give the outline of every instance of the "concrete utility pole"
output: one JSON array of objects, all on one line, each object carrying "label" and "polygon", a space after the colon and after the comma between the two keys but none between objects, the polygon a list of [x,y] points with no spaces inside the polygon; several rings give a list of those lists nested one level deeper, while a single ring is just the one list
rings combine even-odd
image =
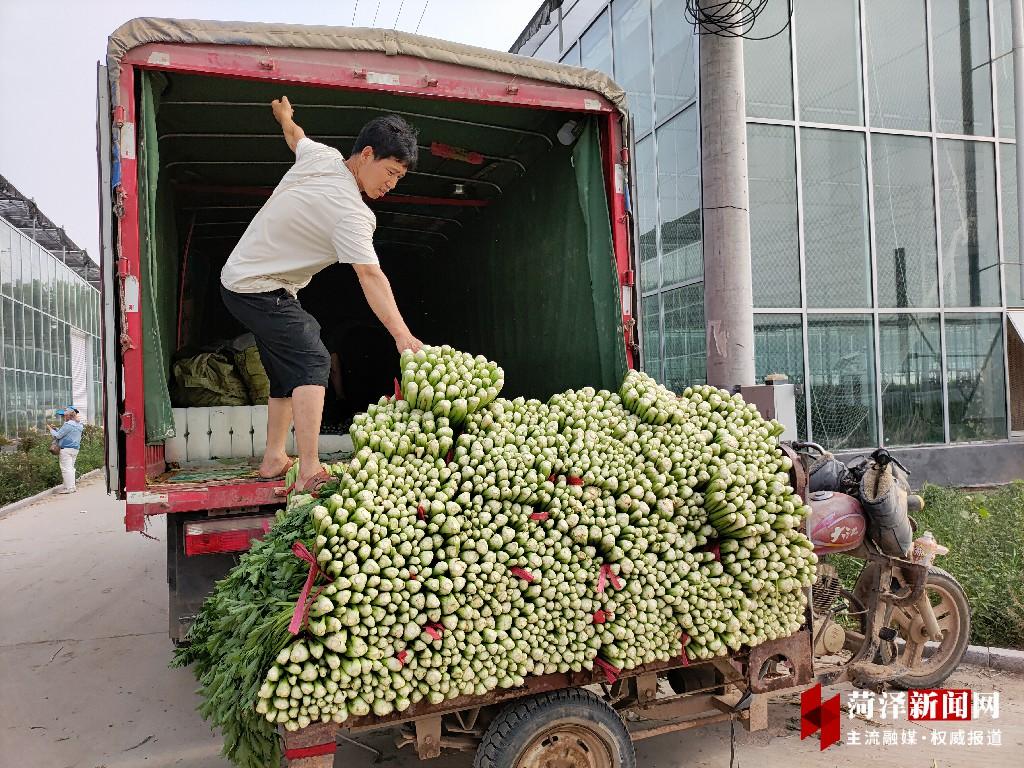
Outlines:
[{"label": "concrete utility pole", "polygon": [[[752,283],[750,243],[743,39],[712,34],[701,34],[699,40],[702,199],[704,258],[704,278],[708,383],[726,389],[755,383]],[[713,9],[716,16],[721,17],[725,3],[721,0],[700,0],[700,9]],[[716,31],[704,24],[704,32]]]}]

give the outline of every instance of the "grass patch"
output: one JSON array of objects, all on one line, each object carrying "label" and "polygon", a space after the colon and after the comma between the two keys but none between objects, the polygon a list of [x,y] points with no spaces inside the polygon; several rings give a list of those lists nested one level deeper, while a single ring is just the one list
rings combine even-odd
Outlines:
[{"label": "grass patch", "polygon": [[[993,491],[967,492],[959,489],[930,485],[923,487],[926,508],[915,516],[919,534],[929,529],[950,551],[948,555],[937,558],[935,564],[953,575],[964,588],[972,609],[972,644],[1024,649],[1024,482],[1018,481]],[[860,569],[859,562],[844,556],[832,558],[845,583],[852,585]]]},{"label": "grass patch", "polygon": [[[9,453],[0,454],[0,507],[25,498],[62,483],[62,479],[57,456],[52,455],[48,449],[52,439],[49,434],[38,430],[28,430],[20,433],[17,449]],[[102,466],[104,461],[103,430],[95,425],[86,425],[83,432],[80,450],[76,464],[76,472],[78,476]]]}]

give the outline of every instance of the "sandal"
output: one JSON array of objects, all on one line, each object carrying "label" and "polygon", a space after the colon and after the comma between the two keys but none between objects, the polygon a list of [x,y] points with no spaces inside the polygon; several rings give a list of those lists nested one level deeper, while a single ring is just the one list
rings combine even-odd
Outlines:
[{"label": "sandal", "polygon": [[273,475],[267,476],[260,474],[258,469],[256,474],[259,479],[264,480],[273,480],[284,479],[288,472],[297,460],[289,457],[281,470]]},{"label": "sandal", "polygon": [[321,471],[310,478],[299,488],[297,480],[291,484],[285,487],[275,489],[275,495],[283,497],[288,495],[293,492],[301,494],[317,495],[321,488],[334,479],[330,474],[325,471]]},{"label": "sandal", "polygon": [[323,486],[335,479],[327,472],[322,470],[307,480],[297,492],[304,494],[317,495]]}]

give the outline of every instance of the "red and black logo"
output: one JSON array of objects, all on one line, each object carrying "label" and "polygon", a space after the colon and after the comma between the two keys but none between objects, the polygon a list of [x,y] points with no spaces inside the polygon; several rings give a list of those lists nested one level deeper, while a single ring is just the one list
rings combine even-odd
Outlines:
[{"label": "red and black logo", "polygon": [[820,683],[805,691],[801,695],[801,740],[820,732],[820,749],[823,750],[836,743],[840,740],[840,698],[838,694],[822,704],[821,694],[822,687]]}]

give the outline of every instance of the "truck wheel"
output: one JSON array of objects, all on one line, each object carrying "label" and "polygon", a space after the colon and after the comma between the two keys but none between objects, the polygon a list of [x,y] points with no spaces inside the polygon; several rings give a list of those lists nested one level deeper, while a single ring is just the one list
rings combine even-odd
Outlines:
[{"label": "truck wheel", "polygon": [[583,689],[565,689],[536,696],[507,706],[492,722],[483,737],[475,756],[473,768],[635,768],[635,756],[631,738],[622,720],[613,708],[596,695]]}]

